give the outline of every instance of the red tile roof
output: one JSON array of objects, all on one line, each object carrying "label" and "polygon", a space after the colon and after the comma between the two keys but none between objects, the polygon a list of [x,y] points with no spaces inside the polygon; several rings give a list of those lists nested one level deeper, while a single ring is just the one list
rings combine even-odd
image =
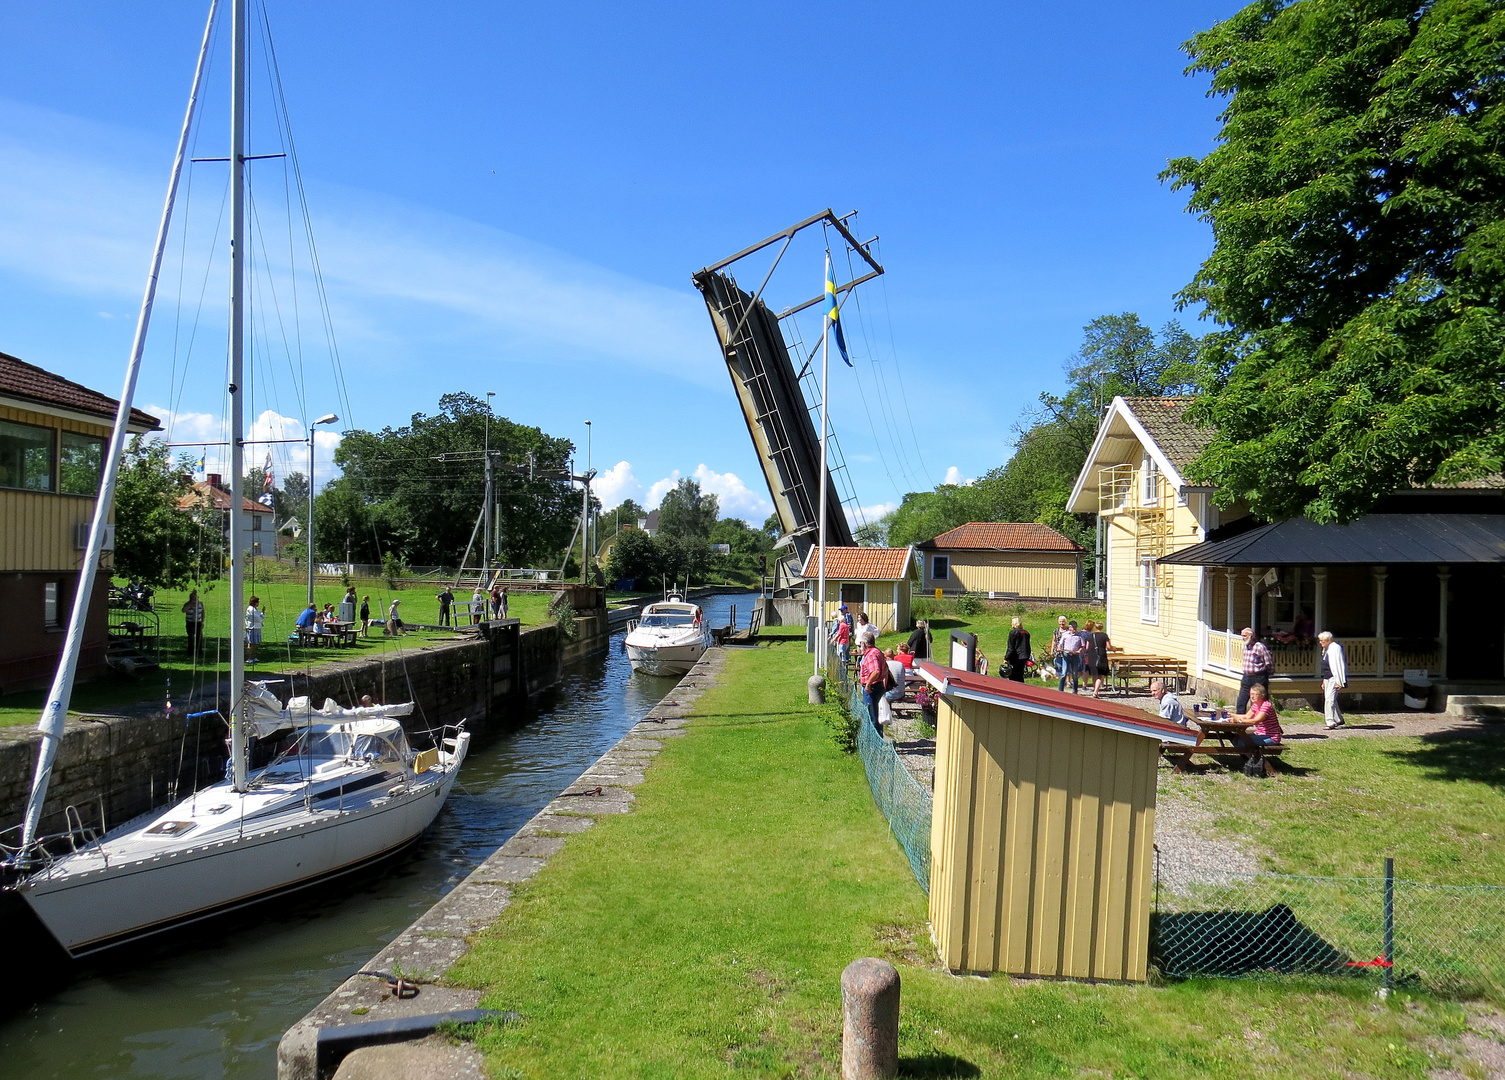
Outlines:
[{"label": "red tile roof", "polygon": [[955,528],[917,546],[926,549],[1080,552],[1086,550],[1050,526],[1035,523],[974,522]]},{"label": "red tile roof", "polygon": [[[855,580],[901,580],[907,575],[911,552],[908,548],[846,547],[826,547],[826,577],[832,579]],[[812,547],[805,563],[801,576],[806,579],[818,578],[818,548]]]},{"label": "red tile roof", "polygon": [[[112,423],[119,401],[7,354],[0,353],[0,395],[97,416]],[[132,427],[155,431],[162,426],[158,419],[134,407],[131,412]]]},{"label": "red tile roof", "polygon": [[[226,511],[230,509],[230,492],[206,482],[197,482],[192,485],[192,493],[181,496],[177,504],[179,509],[190,509],[201,506],[209,505],[212,509]],[[243,496],[243,512],[271,514],[273,509]]]},{"label": "red tile roof", "polygon": [[1142,736],[1191,745],[1197,744],[1198,733],[1135,708],[1058,691],[1053,688],[972,673],[923,660],[916,665],[921,675],[944,695],[956,695],[1005,707]]}]

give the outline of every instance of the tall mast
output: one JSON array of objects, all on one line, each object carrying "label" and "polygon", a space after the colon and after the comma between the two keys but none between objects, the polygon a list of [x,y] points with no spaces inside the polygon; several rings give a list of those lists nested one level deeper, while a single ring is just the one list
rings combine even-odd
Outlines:
[{"label": "tall mast", "polygon": [[150,268],[111,437],[106,453],[87,546],[82,564],[62,656],[38,726],[43,736],[23,825],[22,853],[35,841],[58,748],[62,738],[86,622],[101,561],[103,535],[113,503],[133,401],[173,209],[188,146],[219,0],[212,0],[171,173]]},{"label": "tall mast", "polygon": [[245,637],[241,624],[244,607],[244,555],[240,548],[243,512],[244,424],[245,192],[245,105],[247,74],[247,21],[246,0],[232,0],[232,74],[230,140],[231,222],[229,372],[231,483],[229,516],[231,752],[233,786],[236,791],[247,790],[247,758],[244,727]]},{"label": "tall mast", "polygon": [[[828,417],[828,352],[830,319],[827,313],[822,319],[822,362],[819,497],[817,636],[815,643],[815,656],[814,673],[819,675],[825,659],[826,616],[826,569],[828,458],[827,449]],[[825,282],[832,281],[829,250],[826,255]],[[834,295],[830,302],[834,303]]]}]

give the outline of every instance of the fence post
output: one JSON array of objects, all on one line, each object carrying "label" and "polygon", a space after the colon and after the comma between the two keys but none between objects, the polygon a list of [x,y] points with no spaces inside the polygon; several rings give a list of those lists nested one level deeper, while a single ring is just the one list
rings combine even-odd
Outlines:
[{"label": "fence post", "polygon": [[1385,857],[1384,863],[1383,924],[1383,958],[1385,965],[1382,970],[1382,996],[1388,996],[1393,987],[1394,919],[1394,857]]}]

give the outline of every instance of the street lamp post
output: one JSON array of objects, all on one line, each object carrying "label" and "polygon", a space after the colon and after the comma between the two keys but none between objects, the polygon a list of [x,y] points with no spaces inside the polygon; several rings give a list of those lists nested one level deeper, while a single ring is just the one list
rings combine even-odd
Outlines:
[{"label": "street lamp post", "polygon": [[309,604],[314,603],[314,570],[315,564],[313,515],[314,511],[314,469],[315,435],[314,428],[319,425],[333,424],[339,422],[339,417],[333,413],[317,418],[310,427],[307,441],[309,450],[308,467],[308,496],[307,519],[305,529],[307,538],[306,547],[306,555],[308,567],[307,600]]}]

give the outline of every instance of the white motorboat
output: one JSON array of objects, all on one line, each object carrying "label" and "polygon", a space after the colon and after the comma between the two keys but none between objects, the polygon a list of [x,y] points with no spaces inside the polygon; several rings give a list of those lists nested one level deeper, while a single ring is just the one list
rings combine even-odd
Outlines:
[{"label": "white motorboat", "polygon": [[[398,850],[418,837],[441,809],[465,757],[470,738],[461,725],[436,732],[432,748],[413,752],[398,718],[412,713],[413,703],[344,708],[328,700],[317,710],[303,697],[282,704],[264,683],[246,682],[246,637],[232,632],[229,641],[229,766],[225,780],[101,834],[84,827],[79,812],[68,806],[63,830],[48,837],[40,827],[65,721],[119,471],[120,461],[175,196],[188,147],[218,4],[212,1],[108,452],[62,655],[38,726],[42,738],[19,844],[0,847],[0,911],[26,907],[69,956],[83,956],[337,876]],[[247,201],[245,186],[246,87],[248,0],[232,0],[231,126],[230,167],[230,323],[228,377],[230,448],[229,537],[243,536],[245,462]],[[241,625],[248,553],[231,544],[227,595],[232,628]],[[272,738],[281,749],[267,766],[251,769],[252,743]],[[15,928],[12,938],[33,945],[44,937]]]},{"label": "white motorboat", "polygon": [[253,683],[247,689],[250,735],[283,740],[283,749],[239,791],[231,780],[207,787],[167,809],[150,812],[99,837],[73,835],[74,849],[61,857],[42,856],[42,865],[14,886],[60,946],[77,958],[334,877],[401,849],[427,828],[444,804],[468,749],[470,734],[461,728],[446,728],[434,748],[415,753],[398,718],[411,713],[412,704],[343,709],[330,699],[317,711],[303,698],[293,698],[285,710],[267,688]]},{"label": "white motorboat", "polygon": [[624,642],[633,670],[652,675],[684,675],[697,662],[712,642],[704,614],[699,606],[673,598],[645,606],[636,624],[630,627]]}]

